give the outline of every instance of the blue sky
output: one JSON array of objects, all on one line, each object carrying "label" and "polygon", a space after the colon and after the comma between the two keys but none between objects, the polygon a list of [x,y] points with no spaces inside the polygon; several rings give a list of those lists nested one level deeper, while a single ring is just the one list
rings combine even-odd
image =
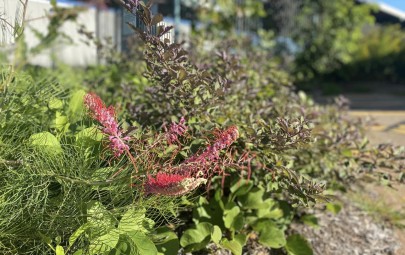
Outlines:
[{"label": "blue sky", "polygon": [[405,0],[381,0],[378,2],[382,2],[397,8],[398,9],[403,10],[401,11],[405,11]]}]

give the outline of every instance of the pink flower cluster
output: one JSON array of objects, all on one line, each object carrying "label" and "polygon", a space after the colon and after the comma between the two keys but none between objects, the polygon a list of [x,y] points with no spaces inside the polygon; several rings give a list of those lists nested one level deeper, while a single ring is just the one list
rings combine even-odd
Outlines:
[{"label": "pink flower cluster", "polygon": [[204,164],[208,162],[213,162],[219,159],[219,154],[221,150],[226,148],[230,146],[239,136],[239,134],[238,130],[236,126],[231,126],[226,130],[220,133],[219,133],[218,137],[213,144],[208,146],[200,155],[195,155],[186,160],[185,163],[195,163]]},{"label": "pink flower cluster", "polygon": [[219,154],[221,150],[229,147],[239,136],[238,127],[232,126],[226,130],[219,133],[218,137],[213,144],[208,146],[201,154],[193,156],[177,167],[175,169],[172,173],[159,173],[154,176],[148,175],[148,179],[145,184],[146,193],[160,194],[173,196],[182,195],[196,188],[207,180],[203,178],[210,175],[208,171],[210,167],[208,164],[215,162],[219,159]]},{"label": "pink flower cluster", "polygon": [[147,181],[144,186],[146,193],[151,194],[158,194],[170,196],[176,196],[183,195],[193,190],[198,187],[201,183],[205,183],[207,180],[200,178],[186,177],[181,175],[175,174],[159,173],[154,177],[149,175]]},{"label": "pink flower cluster", "polygon": [[179,123],[177,123],[173,122],[169,127],[169,130],[166,129],[166,137],[169,144],[172,144],[178,142],[179,140],[178,141],[179,136],[182,136],[187,131],[187,127],[185,124],[185,118],[183,117],[182,116]]},{"label": "pink flower cluster", "polygon": [[122,137],[122,132],[119,127],[116,117],[115,111],[112,106],[106,107],[103,101],[94,93],[87,93],[84,98],[84,103],[86,107],[89,111],[91,117],[97,121],[103,126],[102,131],[105,134],[109,136],[110,148],[113,152],[116,157],[120,156],[123,152],[129,150],[129,146],[124,142],[129,140],[129,137]]}]

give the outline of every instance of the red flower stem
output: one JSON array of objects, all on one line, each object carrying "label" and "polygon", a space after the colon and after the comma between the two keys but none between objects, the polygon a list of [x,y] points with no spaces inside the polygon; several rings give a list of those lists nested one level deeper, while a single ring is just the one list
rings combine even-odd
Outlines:
[{"label": "red flower stem", "polygon": [[[130,160],[135,170],[135,173],[138,173],[138,169],[137,169],[135,160],[131,153],[130,153],[129,149],[126,149],[125,152],[128,157]],[[111,176],[110,179],[114,178],[123,171],[123,168],[120,169]]]}]

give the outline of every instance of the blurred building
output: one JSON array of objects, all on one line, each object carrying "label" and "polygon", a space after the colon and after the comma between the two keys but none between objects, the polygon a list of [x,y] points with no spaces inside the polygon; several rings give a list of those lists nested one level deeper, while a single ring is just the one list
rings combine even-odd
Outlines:
[{"label": "blurred building", "polygon": [[[30,63],[46,66],[51,66],[58,60],[70,65],[85,66],[103,62],[100,50],[95,44],[89,43],[83,30],[88,34],[93,34],[96,40],[108,42],[119,51],[124,51],[128,50],[127,39],[135,34],[129,27],[127,22],[140,26],[135,16],[127,12],[111,0],[106,1],[96,0],[58,0],[58,6],[68,8],[81,7],[86,8],[78,14],[76,22],[71,21],[65,22],[60,29],[67,36],[58,38],[57,43],[30,58]],[[233,22],[237,31],[251,33],[261,28],[274,30],[279,36],[279,40],[285,41],[285,45],[290,45],[289,39],[297,26],[295,17],[300,11],[302,0],[271,0],[263,2],[268,16],[262,19],[237,16]],[[206,8],[220,8],[215,4],[217,0],[156,0],[153,11],[164,14],[164,23],[175,26],[175,30],[169,35],[172,40],[182,41],[187,39],[193,26],[198,26],[195,8],[199,6]],[[28,48],[32,48],[40,42],[36,33],[47,33],[49,22],[48,16],[52,14],[52,7],[49,0],[29,0],[25,16],[25,38]],[[11,24],[18,23],[22,26],[23,7],[20,0],[0,0],[0,17],[4,18]],[[396,9],[384,4],[377,3],[378,9],[374,14],[378,23],[398,23],[405,27],[405,12]],[[16,46],[13,37],[13,31],[4,22],[0,22],[0,42],[4,49],[11,51]],[[235,0],[235,4],[243,4],[245,0]],[[359,4],[369,3],[365,0],[357,0]]]},{"label": "blurred building", "polygon": [[[120,49],[124,31],[122,23],[122,10],[115,8],[96,8],[79,1],[74,1],[58,0],[58,6],[67,8],[82,7],[85,9],[78,13],[76,21],[67,21],[58,29],[66,36],[59,36],[51,47],[44,49],[37,54],[28,55],[30,63],[43,66],[51,66],[58,61],[71,65],[80,66],[84,66],[98,63],[100,60],[97,47],[88,41],[85,32],[93,33],[97,40],[109,40]],[[17,0],[0,0],[0,13],[4,13],[5,18],[12,24],[25,22],[24,36],[28,49],[35,48],[40,41],[38,33],[45,35],[48,31],[49,17],[53,15],[52,7],[49,0],[29,0],[25,10],[21,2]],[[3,30],[0,36],[0,42],[12,51],[15,46],[13,35],[10,29],[4,29],[3,25]],[[22,12],[25,11],[25,21],[22,21]]]}]

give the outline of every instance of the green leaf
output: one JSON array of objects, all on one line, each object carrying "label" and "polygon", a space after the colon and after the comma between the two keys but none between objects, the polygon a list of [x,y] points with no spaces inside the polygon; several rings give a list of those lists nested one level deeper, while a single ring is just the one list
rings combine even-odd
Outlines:
[{"label": "green leaf", "polygon": [[259,209],[266,208],[266,205],[263,200],[264,190],[258,187],[253,187],[248,193],[244,195],[239,197],[239,200],[242,205],[243,209]]},{"label": "green leaf", "polygon": [[259,232],[259,243],[271,248],[279,248],[283,247],[286,243],[285,235],[283,230],[279,229],[275,224],[274,222],[267,220],[265,221],[260,221],[255,225],[253,226],[254,230]]},{"label": "green leaf", "polygon": [[120,235],[120,237],[117,243],[116,247],[115,247],[107,254],[110,255],[130,255],[135,254],[135,245],[132,245],[132,242],[128,236],[124,235]]},{"label": "green leaf", "polygon": [[313,255],[313,251],[310,245],[305,238],[298,234],[290,235],[287,239],[286,249],[289,255]]},{"label": "green leaf", "polygon": [[143,233],[148,233],[149,231],[144,224],[147,219],[145,216],[146,210],[145,208],[129,208],[123,216],[118,226],[118,229],[123,233],[138,231],[142,232]]},{"label": "green leaf", "polygon": [[87,148],[94,148],[100,145],[101,142],[103,138],[103,135],[100,130],[99,130],[95,127],[91,127],[82,130],[75,135],[76,140],[76,144],[80,147]]},{"label": "green leaf", "polygon": [[155,239],[161,240],[156,245],[156,241],[155,243],[158,251],[159,252],[166,255],[176,255],[178,254],[179,246],[179,241],[177,235],[171,230],[167,227],[161,227],[156,230],[157,234],[155,235]]},{"label": "green leaf", "polygon": [[235,183],[235,184],[231,186],[230,190],[233,196],[237,197],[240,196],[247,194],[251,189],[253,186],[253,182],[242,179],[241,179]]},{"label": "green leaf", "polygon": [[114,219],[109,211],[105,209],[105,207],[99,202],[93,201],[88,203],[87,215],[87,221],[93,226],[97,226],[98,229],[108,229],[112,227],[115,222],[115,219]]},{"label": "green leaf", "polygon": [[243,234],[237,234],[236,236],[235,234],[234,240],[240,243],[242,247],[245,246],[245,245],[247,241],[247,235]]},{"label": "green leaf", "polygon": [[135,231],[133,232],[128,233],[128,237],[131,239],[133,246],[134,244],[135,252],[131,254],[139,255],[157,255],[158,251],[155,245],[149,237],[148,237],[143,233],[139,231]]},{"label": "green leaf", "polygon": [[78,228],[69,238],[69,247],[71,247],[80,236],[83,233],[92,226],[87,222]]},{"label": "green leaf", "polygon": [[212,228],[213,228],[212,224],[206,222],[202,222],[202,223],[197,224],[195,229],[189,229],[184,232],[180,240],[180,245],[186,249],[186,250],[191,252],[199,250],[204,248],[208,244],[211,239]]},{"label": "green leaf", "polygon": [[228,209],[229,208],[225,208],[223,218],[224,223],[226,228],[231,228],[233,224],[236,219],[236,218],[240,212],[240,208],[236,205],[232,207]]},{"label": "green leaf", "polygon": [[319,227],[318,223],[318,219],[312,214],[307,214],[309,215],[305,215],[301,217],[301,220],[306,224],[313,227]]},{"label": "green leaf", "polygon": [[74,92],[71,97],[70,99],[68,108],[69,116],[72,122],[74,122],[80,119],[82,114],[83,114],[85,108],[84,105],[84,97],[86,94],[87,93],[83,90],[79,90],[75,92]]},{"label": "green leaf", "polygon": [[49,100],[48,105],[49,109],[55,110],[63,108],[63,101],[55,98]]},{"label": "green leaf", "polygon": [[278,207],[278,203],[272,199],[270,198],[266,199],[264,202],[265,206],[266,204],[265,208],[257,210],[257,214],[258,218],[277,219],[281,218],[283,215],[283,211],[279,208]]},{"label": "green leaf", "polygon": [[77,250],[77,251],[72,254],[74,255],[82,255],[83,254],[83,250],[81,249]]},{"label": "green leaf", "polygon": [[48,132],[40,132],[42,133],[33,134],[29,139],[30,143],[36,147],[42,148],[45,151],[51,153],[60,153],[63,151],[61,146],[57,138],[52,134]]},{"label": "green leaf", "polygon": [[342,209],[342,205],[338,203],[329,203],[327,204],[326,205],[326,209],[334,214],[338,214],[341,210]]},{"label": "green leaf", "polygon": [[92,240],[91,241],[89,245],[89,254],[91,255],[102,254],[105,252],[110,251],[115,247],[118,242],[120,235],[119,231],[115,229],[111,229],[108,233],[98,237]]},{"label": "green leaf", "polygon": [[65,252],[63,247],[59,245],[57,245],[55,251],[56,255],[65,255]]},{"label": "green leaf", "polygon": [[54,127],[59,131],[64,131],[68,129],[69,125],[67,116],[63,115],[59,112],[56,112],[55,117],[54,123]]},{"label": "green leaf", "polygon": [[211,234],[211,238],[214,243],[218,244],[220,241],[222,237],[222,233],[221,229],[217,226],[215,226],[217,225],[213,226]]},{"label": "green leaf", "polygon": [[242,253],[242,246],[238,241],[234,240],[223,239],[221,243],[221,247],[222,247],[231,251],[233,255],[241,255]]}]

